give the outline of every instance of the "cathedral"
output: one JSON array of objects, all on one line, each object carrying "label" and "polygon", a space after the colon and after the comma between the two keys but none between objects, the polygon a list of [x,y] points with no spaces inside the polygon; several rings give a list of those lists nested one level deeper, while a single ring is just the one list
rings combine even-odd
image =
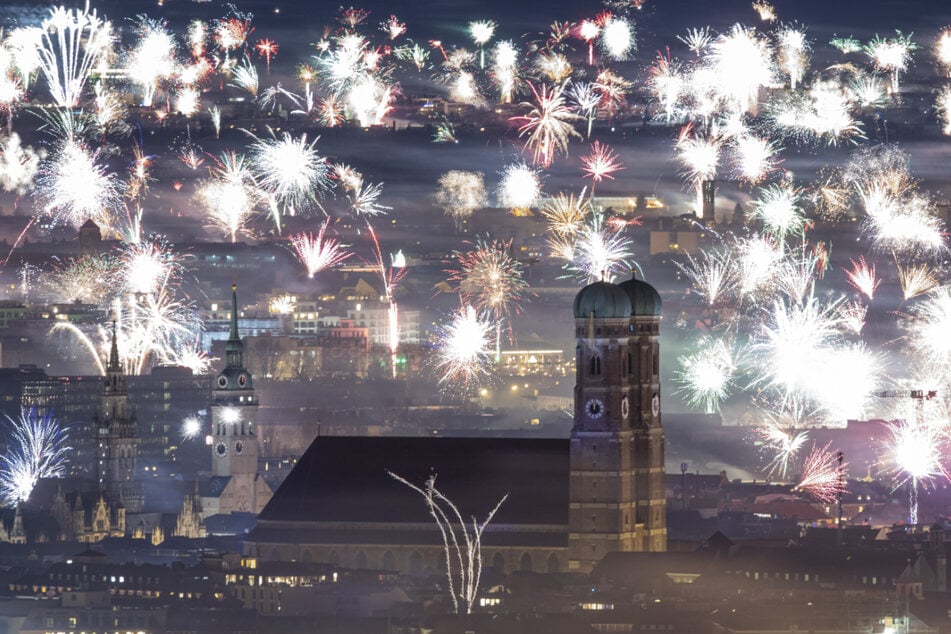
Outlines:
[{"label": "cathedral", "polygon": [[212,474],[210,479],[203,483],[200,498],[203,517],[238,513],[259,514],[271,498],[272,491],[258,471],[259,446],[256,431],[258,403],[254,393],[251,374],[244,368],[244,345],[238,333],[237,287],[233,286],[229,338],[225,344],[226,366],[217,377],[213,393],[211,410],[212,420],[211,448]]},{"label": "cathedral", "polygon": [[[330,563],[350,568],[382,569],[413,573],[442,569],[443,540],[420,495],[390,476],[394,474],[418,486],[434,475],[437,488],[458,507],[462,516],[482,519],[505,497],[482,537],[482,561],[500,571],[588,572],[609,552],[662,552],[667,544],[664,474],[664,437],[661,421],[659,332],[662,299],[650,284],[633,278],[618,284],[598,281],[583,288],[574,299],[576,374],[573,427],[569,439],[396,437],[317,437],[264,508],[245,544],[246,553],[266,561],[306,561]],[[231,384],[227,375],[222,390]]]}]

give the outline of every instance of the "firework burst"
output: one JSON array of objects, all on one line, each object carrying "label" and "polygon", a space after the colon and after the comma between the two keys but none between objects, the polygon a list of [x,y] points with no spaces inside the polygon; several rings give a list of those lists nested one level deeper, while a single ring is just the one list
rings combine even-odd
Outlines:
[{"label": "firework burst", "polygon": [[843,462],[842,453],[829,450],[830,444],[820,447],[814,446],[804,460],[800,477],[794,490],[805,492],[822,502],[829,503],[835,502],[841,495],[847,492],[846,485],[846,471],[847,463]]},{"label": "firework burst", "polygon": [[68,444],[68,433],[56,422],[51,412],[40,414],[32,408],[23,411],[17,420],[7,417],[9,438],[8,450],[0,459],[0,498],[5,507],[12,507],[28,500],[38,480],[42,478],[60,478],[65,476],[68,456],[72,449]]},{"label": "firework burst", "polygon": [[492,334],[494,327],[490,320],[479,315],[475,308],[469,305],[462,305],[449,322],[435,330],[435,338],[436,354],[434,364],[439,377],[439,384],[445,389],[459,389],[465,391],[475,388],[479,382],[489,376],[493,356],[492,345]]},{"label": "firework burst", "polygon": [[353,254],[345,250],[336,239],[329,238],[325,235],[331,221],[329,217],[321,226],[317,234],[303,233],[290,238],[293,250],[305,268],[309,278],[313,278],[318,272],[334,267],[349,258]]},{"label": "firework burst", "polygon": [[513,117],[512,122],[520,122],[519,136],[527,136],[525,148],[531,150],[533,163],[546,168],[550,166],[557,152],[567,154],[570,137],[582,138],[573,126],[584,118],[574,113],[567,103],[563,84],[552,87],[543,85],[540,90],[530,83],[530,88],[535,99],[534,103],[526,102],[520,105],[529,109],[528,115]]}]

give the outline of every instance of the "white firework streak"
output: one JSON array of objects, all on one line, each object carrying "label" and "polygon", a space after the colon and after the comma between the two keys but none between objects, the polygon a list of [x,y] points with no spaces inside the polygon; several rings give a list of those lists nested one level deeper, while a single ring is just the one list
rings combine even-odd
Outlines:
[{"label": "white firework streak", "polygon": [[425,488],[420,488],[394,473],[386,471],[392,478],[420,494],[424,499],[430,514],[434,518],[443,540],[446,563],[446,573],[448,588],[455,612],[459,613],[460,601],[465,609],[465,614],[470,614],[477,599],[483,565],[482,561],[481,538],[485,529],[509,495],[504,495],[481,523],[473,516],[471,520],[471,531],[456,505],[435,488],[436,475],[431,476],[426,482]]},{"label": "white firework streak", "polygon": [[68,444],[68,433],[56,422],[51,413],[39,414],[34,408],[22,410],[20,417],[16,420],[8,417],[10,438],[7,453],[0,457],[0,500],[8,508],[26,501],[40,478],[60,478],[66,476],[66,461],[72,449]]}]

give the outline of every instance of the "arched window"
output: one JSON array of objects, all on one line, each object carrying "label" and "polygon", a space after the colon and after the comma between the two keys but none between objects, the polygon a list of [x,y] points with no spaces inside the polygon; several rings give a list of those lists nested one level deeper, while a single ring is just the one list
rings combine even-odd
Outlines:
[{"label": "arched window", "polygon": [[411,574],[420,574],[423,570],[423,565],[422,558],[419,552],[413,551],[410,556],[409,561],[409,569]]},{"label": "arched window", "polygon": [[629,351],[627,354],[626,359],[627,373],[628,375],[633,374],[634,370],[633,360],[633,356]]},{"label": "arched window", "polygon": [[395,557],[391,551],[385,551],[383,558],[382,566],[384,570],[395,570],[396,568]]},{"label": "arched window", "polygon": [[601,359],[599,353],[594,353],[591,358],[590,365],[590,375],[596,376],[601,374]]},{"label": "arched window", "polygon": [[524,553],[520,559],[520,570],[523,572],[532,572],[532,559],[528,553]]},{"label": "arched window", "polygon": [[558,558],[555,553],[551,553],[548,559],[548,573],[559,573],[559,562]]},{"label": "arched window", "polygon": [[505,573],[505,562],[502,553],[496,552],[492,559],[492,566],[498,573],[503,574]]}]

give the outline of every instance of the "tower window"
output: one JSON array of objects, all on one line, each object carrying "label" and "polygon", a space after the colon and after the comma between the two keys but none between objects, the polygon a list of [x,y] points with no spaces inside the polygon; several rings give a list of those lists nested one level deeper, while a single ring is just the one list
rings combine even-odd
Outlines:
[{"label": "tower window", "polygon": [[590,367],[590,374],[595,376],[601,374],[601,359],[599,354],[595,353],[591,358]]},{"label": "tower window", "polygon": [[633,355],[628,352],[626,358],[627,374],[633,374]]}]

